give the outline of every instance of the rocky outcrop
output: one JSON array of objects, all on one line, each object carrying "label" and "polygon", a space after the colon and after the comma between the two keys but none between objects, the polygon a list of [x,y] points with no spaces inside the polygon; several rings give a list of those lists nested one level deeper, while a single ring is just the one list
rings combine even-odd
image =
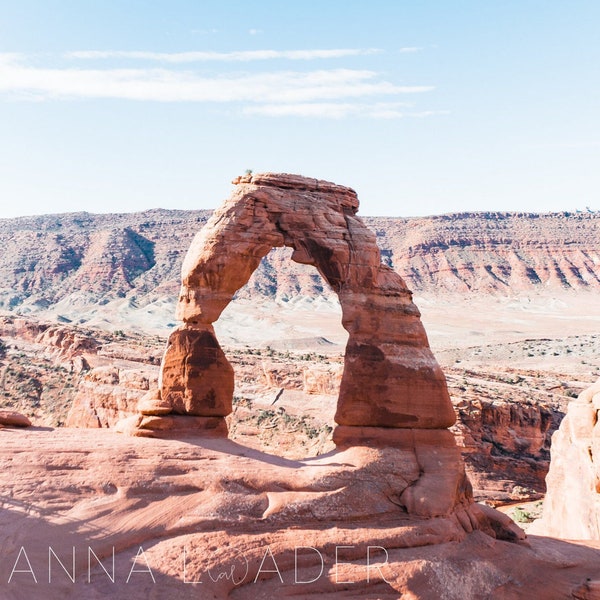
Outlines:
[{"label": "rocky outcrop", "polygon": [[[315,267],[340,299],[342,323],[349,335],[345,353],[335,420],[338,425],[333,438],[341,454],[356,448],[377,448],[391,456],[382,463],[391,469],[386,497],[403,512],[416,517],[445,518],[452,515],[466,531],[487,530],[492,536],[515,540],[523,538],[520,529],[490,513],[485,515],[473,505],[472,492],[456,443],[448,428],[456,421],[444,375],[431,352],[420,315],[403,280],[382,262],[374,236],[357,216],[358,200],[353,189],[298,176],[267,173],[235,179],[236,189],[193,240],[184,261],[177,316],[184,324],[170,335],[161,366],[158,392],[144,397],[144,414],[119,426],[121,430],[135,435],[161,437],[176,432],[188,434],[193,429],[215,435],[232,409],[234,372],[220,347],[212,325],[273,247],[292,247],[291,260]],[[295,503],[297,494],[285,493],[275,495],[277,512]],[[311,504],[312,492],[291,511],[303,515],[303,503]],[[351,495],[369,498],[354,483]],[[334,494],[347,504],[344,494]],[[364,505],[372,507],[372,499]]]},{"label": "rocky outcrop", "polygon": [[138,404],[145,396],[150,388],[156,388],[157,376],[156,370],[151,367],[122,369],[113,366],[95,367],[88,372],[80,383],[66,421],[67,427],[94,428],[101,428],[114,427],[120,420],[137,415],[139,411]]},{"label": "rocky outcrop", "polygon": [[598,419],[600,408],[600,379],[595,384],[580,394],[578,398],[569,404],[567,413],[560,426],[553,436],[552,440],[550,469],[546,478],[547,490],[542,518],[535,526],[534,531],[557,537],[572,539],[600,540],[600,424]]},{"label": "rocky outcrop", "polygon": [[5,317],[0,317],[0,335],[25,340],[43,347],[45,354],[59,362],[68,365],[72,369],[79,371],[87,369],[87,364],[83,355],[97,353],[100,345],[88,332],[77,331],[76,327],[59,325],[25,318]]},{"label": "rocky outcrop", "polygon": [[26,416],[14,411],[0,409],[0,427],[26,427],[31,426],[31,422]]},{"label": "rocky outcrop", "polygon": [[430,350],[419,312],[403,280],[381,261],[375,237],[357,216],[358,200],[354,190],[327,182],[291,175],[266,174],[237,178],[235,190],[194,239],[184,261],[177,316],[185,325],[171,334],[161,368],[161,400],[170,402],[175,413],[225,417],[231,410],[233,373],[217,342],[212,325],[273,247],[291,246],[293,261],[314,266],[338,296],[342,309],[342,324],[349,334],[335,420],[339,425],[362,427],[447,428],[455,419],[444,377]]},{"label": "rocky outcrop", "polygon": [[325,366],[312,366],[303,370],[303,391],[309,394],[334,394],[338,393],[343,374],[343,368],[338,365],[329,365]]},{"label": "rocky outcrop", "polygon": [[452,397],[457,416],[457,423],[451,428],[461,449],[468,475],[473,485],[475,497],[480,500],[503,501],[540,498],[545,491],[545,480],[550,460],[550,438],[561,415],[548,406],[536,402],[505,398],[488,399],[484,398]]}]

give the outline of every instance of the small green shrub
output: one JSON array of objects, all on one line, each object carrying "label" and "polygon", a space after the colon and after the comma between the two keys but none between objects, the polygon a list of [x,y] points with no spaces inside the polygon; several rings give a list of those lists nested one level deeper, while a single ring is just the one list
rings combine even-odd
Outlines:
[{"label": "small green shrub", "polygon": [[529,523],[534,520],[531,514],[523,509],[522,507],[516,507],[513,511],[512,516],[513,520],[518,523]]}]

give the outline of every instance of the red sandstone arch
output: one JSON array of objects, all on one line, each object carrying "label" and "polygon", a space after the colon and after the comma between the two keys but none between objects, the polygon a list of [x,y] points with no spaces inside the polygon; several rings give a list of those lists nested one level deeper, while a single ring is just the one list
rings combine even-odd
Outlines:
[{"label": "red sandstone arch", "polygon": [[443,429],[453,424],[455,419],[444,376],[429,347],[418,309],[412,302],[412,295],[399,275],[381,263],[375,236],[357,216],[358,198],[352,189],[327,182],[291,175],[269,173],[238,178],[233,192],[193,240],[182,267],[182,285],[176,316],[185,324],[171,334],[161,368],[160,388],[162,401],[177,414],[223,418],[231,412],[234,381],[233,370],[219,345],[212,326],[239,288],[245,285],[263,257],[274,247],[293,247],[292,261],[315,266],[339,297],[342,310],[342,323],[349,335],[335,421],[340,425],[403,428]]}]

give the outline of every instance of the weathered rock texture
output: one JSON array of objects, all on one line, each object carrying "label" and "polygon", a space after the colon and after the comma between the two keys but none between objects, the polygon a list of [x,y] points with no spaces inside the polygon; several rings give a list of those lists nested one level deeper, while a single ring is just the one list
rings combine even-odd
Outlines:
[{"label": "weathered rock texture", "polygon": [[599,243],[600,213],[565,212],[552,214],[480,212],[396,220],[388,225],[385,219],[370,219],[369,224],[377,233],[379,243],[387,249],[385,256],[404,277],[413,290],[478,292],[514,295],[515,291],[542,289],[600,290],[600,264]]},{"label": "weathered rock texture", "polygon": [[553,411],[548,405],[515,396],[514,400],[507,395],[490,399],[483,397],[473,398],[463,391],[462,397],[453,395],[453,402],[457,415],[457,422],[452,429],[461,448],[467,472],[474,489],[475,498],[479,500],[505,501],[538,498],[542,497],[545,490],[545,480],[550,460],[550,438],[562,414]]},{"label": "weathered rock texture", "polygon": [[292,261],[315,266],[339,298],[342,309],[342,324],[349,334],[335,420],[339,425],[350,426],[444,429],[453,424],[455,419],[444,376],[430,350],[420,315],[404,282],[392,269],[382,264],[375,236],[356,215],[359,201],[354,190],[327,182],[291,175],[267,174],[237,178],[235,190],[194,239],[183,263],[182,286],[176,315],[185,325],[171,334],[162,365],[160,385],[162,400],[171,404],[175,413],[203,416],[225,416],[230,413],[233,388],[233,373],[216,339],[212,326],[238,290],[247,283],[252,274],[273,247],[293,247]]},{"label": "weathered rock texture", "polygon": [[[183,254],[197,230],[210,217],[210,211],[151,210],[139,213],[96,215],[81,213],[3,219],[0,224],[0,307],[24,313],[29,312],[51,316],[60,315],[78,322],[94,320],[100,325],[111,319],[114,328],[123,297],[132,302],[126,309],[144,314],[146,307],[159,308],[163,298],[176,298]],[[384,262],[401,275],[412,290],[420,292],[474,291],[513,296],[516,290],[600,290],[600,213],[559,213],[549,214],[480,212],[413,218],[365,217],[364,221],[376,234]],[[314,297],[328,292],[320,276],[299,273],[279,250],[266,258],[244,293],[254,298],[267,296],[286,299],[299,295]]]},{"label": "weathered rock texture", "polygon": [[4,410],[0,410],[0,427],[27,427],[31,425],[30,420],[26,416],[19,413],[15,411]]},{"label": "weathered rock texture", "polygon": [[600,408],[600,379],[595,384],[580,394],[578,398],[570,404],[566,415],[552,439],[550,470],[546,478],[547,490],[541,522],[536,523],[535,531],[558,537],[570,539],[600,540],[600,424],[598,420]]},{"label": "weathered rock texture", "polygon": [[155,370],[150,367],[133,369],[118,368],[114,366],[103,366],[94,368],[85,375],[79,385],[66,421],[67,427],[98,428],[113,427],[119,420],[137,415],[140,409],[139,403],[148,393],[150,387],[156,388],[157,382],[157,376]]},{"label": "weathered rock texture", "polygon": [[[224,418],[232,411],[234,372],[218,343],[213,326],[235,294],[247,281],[273,247],[292,247],[292,261],[314,266],[340,299],[342,323],[349,335],[345,355],[335,419],[338,425],[333,437],[339,451],[331,456],[343,462],[344,453],[356,448],[381,449],[388,499],[399,513],[421,518],[444,518],[451,515],[468,531],[479,529],[516,541],[523,534],[511,522],[501,523],[493,516],[477,513],[458,447],[448,428],[456,421],[443,373],[431,352],[420,315],[403,280],[387,266],[382,264],[375,237],[357,216],[358,200],[355,191],[327,182],[291,175],[264,174],[235,179],[236,189],[194,239],[184,261],[177,317],[185,324],[171,334],[161,366],[159,393],[150,392],[142,401],[142,415],[118,425],[122,431],[141,436],[166,437],[196,433],[215,436],[227,434]],[[312,505],[313,493],[300,495],[285,491],[269,496],[271,505],[298,515],[319,510]],[[370,512],[376,501],[355,481],[349,494],[363,499]],[[331,497],[340,497],[339,508],[350,503],[343,491],[348,487],[341,479]]]},{"label": "weathered rock texture", "polygon": [[23,318],[8,316],[1,316],[0,321],[0,335],[22,339],[39,345],[44,348],[44,353],[58,361],[72,366],[74,359],[88,353],[96,353],[99,345],[97,341],[88,334],[78,331],[72,327],[65,326]]},{"label": "weathered rock texture", "polygon": [[[1,600],[64,600],[101,598],[174,600],[198,598],[250,600],[284,598],[419,600],[542,599],[594,598],[600,553],[592,546],[534,537],[527,543],[505,543],[486,526],[486,508],[470,504],[441,517],[425,519],[405,514],[397,502],[418,479],[421,466],[406,447],[353,447],[335,454],[299,461],[286,460],[248,449],[226,439],[163,440],[131,438],[109,431],[60,428],[55,430],[24,429],[17,434],[0,429],[0,548]],[[392,434],[411,435],[410,429],[389,430]],[[502,517],[492,512],[492,521],[500,525]],[[11,580],[21,547],[27,554],[21,557]],[[429,429],[424,435],[445,433]],[[141,546],[145,554],[134,560]],[[49,546],[52,575],[49,583]]]}]

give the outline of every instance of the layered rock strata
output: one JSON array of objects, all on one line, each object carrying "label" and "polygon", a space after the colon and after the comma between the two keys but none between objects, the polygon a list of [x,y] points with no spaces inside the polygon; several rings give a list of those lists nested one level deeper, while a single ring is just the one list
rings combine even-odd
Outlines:
[{"label": "layered rock strata", "polygon": [[291,246],[293,262],[314,265],[338,297],[342,308],[342,324],[349,334],[335,420],[339,425],[359,427],[387,427],[417,429],[444,429],[453,424],[455,419],[444,376],[429,347],[418,309],[412,302],[412,296],[401,277],[382,263],[375,236],[357,216],[358,198],[354,190],[327,182],[297,176],[266,173],[236,179],[233,194],[215,213],[194,239],[183,263],[181,291],[177,308],[177,318],[185,324],[171,334],[162,364],[160,383],[162,401],[169,403],[174,413],[211,417],[230,414],[233,389],[233,372],[218,343],[212,326],[238,290],[245,285],[264,257],[275,247]]},{"label": "layered rock strata", "polygon": [[140,401],[147,396],[153,394],[148,392],[149,388],[155,389],[157,384],[157,376],[154,367],[142,367],[134,369],[118,368],[114,366],[103,366],[94,368],[87,373],[80,382],[66,421],[66,427],[93,428],[105,428],[115,426],[119,420],[129,418],[136,415],[140,409]]},{"label": "layered rock strata", "polygon": [[[148,323],[146,306],[153,308],[176,297],[183,254],[198,229],[210,216],[210,211],[180,211],[159,209],[137,213],[96,215],[82,213],[1,219],[0,231],[0,308],[23,314],[43,315],[47,318],[65,318],[77,323],[90,322],[109,329],[122,328],[123,297],[130,301],[127,311]],[[376,233],[384,261],[402,275],[412,291],[440,293],[480,293],[514,297],[516,291],[528,292],[599,291],[600,287],[600,213],[568,212],[549,214],[479,212],[412,218],[364,217],[366,224]],[[244,295],[254,300],[268,296],[286,300],[298,294],[313,297],[324,293],[321,279],[305,276],[281,253],[275,252],[251,281]],[[397,195],[390,189],[390,201],[397,201]]]},{"label": "layered rock strata", "polygon": [[475,498],[479,500],[504,501],[541,498],[545,491],[545,480],[550,460],[550,437],[562,415],[551,407],[530,399],[502,397],[486,398],[482,394],[469,396],[452,396],[457,416],[457,422],[452,429],[462,453],[468,475],[474,489]]}]

